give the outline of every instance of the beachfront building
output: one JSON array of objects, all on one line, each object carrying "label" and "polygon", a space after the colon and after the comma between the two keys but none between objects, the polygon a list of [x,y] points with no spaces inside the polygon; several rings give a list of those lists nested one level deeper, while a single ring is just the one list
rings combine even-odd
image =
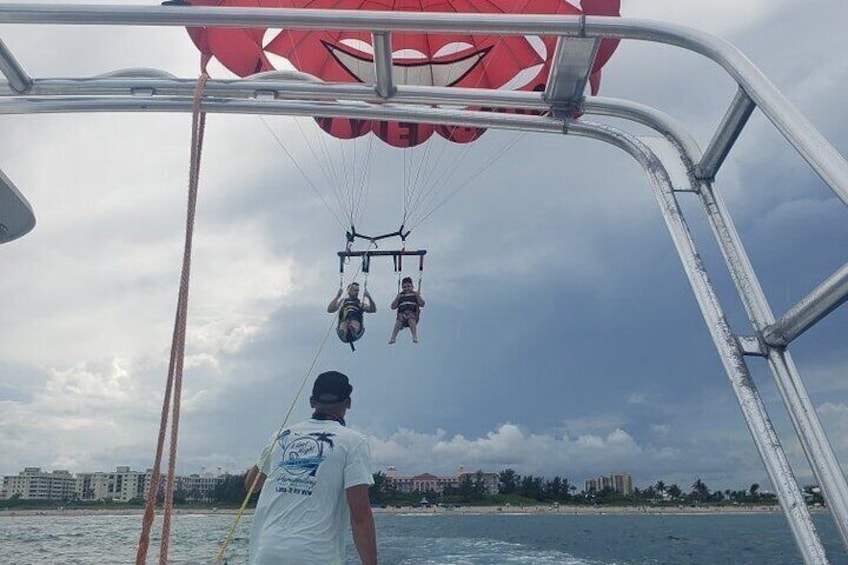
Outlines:
[{"label": "beachfront building", "polygon": [[[116,502],[128,502],[135,499],[146,499],[152,480],[152,470],[140,471],[132,471],[128,466],[118,466],[115,472],[82,473],[77,475],[78,485],[81,500],[110,500]],[[226,475],[206,473],[184,476],[174,476],[175,492],[187,502],[211,502],[216,488]],[[164,494],[167,475],[160,475],[158,490],[160,496]]]},{"label": "beachfront building", "polygon": [[[66,500],[127,502],[146,499],[152,480],[152,470],[134,471],[128,466],[119,466],[112,472],[87,472],[74,475],[66,470],[43,471],[38,467],[28,467],[18,474],[3,477],[0,501],[15,498],[25,500]],[[216,488],[230,475],[205,473],[175,477],[175,491],[181,493],[187,502],[211,502]],[[158,490],[161,496],[164,492],[167,475],[160,475]]]},{"label": "beachfront building", "polygon": [[51,472],[42,471],[40,467],[27,467],[16,476],[5,476],[3,480],[2,499],[18,498],[24,500],[70,500],[76,497],[76,484],[74,476],[68,470],[55,470]]},{"label": "beachfront building", "polygon": [[481,471],[467,472],[463,466],[460,466],[458,470],[457,476],[460,482],[466,480],[466,476],[473,483],[481,482],[484,488],[486,494],[498,494],[499,490],[500,482],[498,473],[484,472]]},{"label": "beachfront building", "polygon": [[437,493],[441,493],[448,489],[458,489],[464,480],[470,479],[473,483],[481,480],[487,494],[498,494],[498,473],[485,473],[481,471],[467,472],[461,465],[456,475],[450,476],[437,476],[430,473],[424,473],[409,477],[399,475],[394,466],[388,466],[385,475],[388,485],[399,493],[426,492],[431,491]]},{"label": "beachfront building", "polygon": [[629,497],[633,492],[632,477],[626,473],[613,473],[607,476],[600,476],[588,479],[584,481],[584,490],[586,493],[595,492],[600,492],[606,488]]},{"label": "beachfront building", "polygon": [[188,502],[203,502],[208,503],[213,501],[216,488],[229,476],[227,474],[204,472],[206,473],[196,474],[180,477],[176,477],[176,490],[181,491]]},{"label": "beachfront building", "polygon": [[89,501],[101,501],[128,502],[135,499],[142,499],[145,495],[146,478],[149,473],[133,471],[127,466],[118,466],[114,472],[102,472],[80,473],[76,475],[76,489],[80,500]]}]

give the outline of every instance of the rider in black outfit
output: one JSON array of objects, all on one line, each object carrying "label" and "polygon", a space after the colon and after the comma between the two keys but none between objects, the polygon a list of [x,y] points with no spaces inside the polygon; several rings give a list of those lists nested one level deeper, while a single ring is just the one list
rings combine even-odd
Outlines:
[{"label": "rider in black outfit", "polygon": [[339,317],[337,329],[337,334],[342,342],[351,343],[361,338],[364,333],[363,313],[376,313],[376,305],[366,288],[364,292],[364,300],[359,299],[360,288],[358,283],[351,283],[348,287],[347,297],[342,298],[342,289],[340,288],[335,297],[326,308],[329,313],[339,312]]}]

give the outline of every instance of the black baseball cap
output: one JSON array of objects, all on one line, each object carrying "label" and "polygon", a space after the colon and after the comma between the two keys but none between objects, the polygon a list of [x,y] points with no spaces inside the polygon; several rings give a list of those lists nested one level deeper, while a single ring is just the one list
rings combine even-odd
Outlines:
[{"label": "black baseball cap", "polygon": [[349,383],[348,377],[342,373],[337,371],[326,371],[317,376],[313,386],[311,400],[320,404],[336,404],[344,401],[349,398],[353,388]]}]

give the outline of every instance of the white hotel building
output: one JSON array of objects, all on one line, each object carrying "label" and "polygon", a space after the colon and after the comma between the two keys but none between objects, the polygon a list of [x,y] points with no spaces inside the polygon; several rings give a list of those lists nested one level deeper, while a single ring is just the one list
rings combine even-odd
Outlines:
[{"label": "white hotel building", "polygon": [[460,466],[455,476],[436,476],[429,473],[425,473],[409,477],[399,475],[394,466],[389,466],[385,474],[388,484],[399,492],[404,493],[433,491],[437,493],[441,493],[450,488],[458,488],[467,477],[473,483],[480,479],[487,494],[497,494],[499,490],[499,475],[495,473],[471,472],[466,471],[464,467]]},{"label": "white hotel building", "polygon": [[75,497],[76,489],[76,481],[74,476],[66,470],[55,470],[51,472],[44,472],[38,467],[27,467],[16,476],[7,476],[3,478],[2,499],[9,499],[15,497],[27,500],[67,500]]},{"label": "white hotel building", "polygon": [[150,472],[133,471],[127,466],[118,466],[115,472],[104,472],[80,473],[76,475],[78,499],[84,501],[111,500],[117,502],[128,502],[134,499],[145,498],[150,482]]},{"label": "white hotel building", "polygon": [[[17,475],[3,476],[0,500],[19,498],[23,500],[67,500],[129,502],[135,499],[145,499],[151,483],[152,471],[133,471],[127,466],[118,466],[114,472],[95,472],[72,474],[65,470],[43,471],[38,467],[28,467]],[[215,488],[229,476],[220,472],[216,474],[206,473],[175,477],[175,490],[183,493],[187,501],[198,502],[210,502]],[[160,493],[164,491],[166,476],[162,475],[159,482]]]}]

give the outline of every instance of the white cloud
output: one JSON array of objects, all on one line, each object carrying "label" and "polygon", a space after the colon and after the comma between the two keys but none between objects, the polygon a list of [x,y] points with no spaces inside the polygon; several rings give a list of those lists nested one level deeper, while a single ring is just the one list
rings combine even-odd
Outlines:
[{"label": "white cloud", "polygon": [[148,442],[135,423],[145,413],[155,411],[156,403],[149,393],[141,390],[125,360],[113,359],[111,363],[98,367],[79,366],[62,371],[50,370],[45,385],[34,393],[31,402],[5,401],[0,419],[0,448],[8,455],[4,459],[4,468],[10,471],[32,465],[40,465],[68,469],[76,472],[96,468],[104,453],[145,449]]},{"label": "white cloud", "polygon": [[560,474],[576,480],[621,469],[631,469],[634,474],[653,465],[657,460],[680,456],[676,449],[640,446],[626,430],[616,428],[603,436],[586,434],[575,437],[531,433],[514,424],[507,423],[479,438],[468,438],[460,434],[450,436],[442,429],[430,434],[401,429],[384,439],[371,437],[371,448],[375,463],[380,468],[395,466],[401,474],[416,474],[422,472],[451,475],[460,466],[470,469],[497,472],[511,467],[522,474],[549,475]]},{"label": "white cloud", "polygon": [[613,429],[624,425],[623,417],[605,414],[603,415],[598,415],[582,418],[570,418],[565,421],[563,426],[567,433],[573,435],[583,435],[589,433],[598,433],[598,431]]},{"label": "white cloud", "polygon": [[626,17],[638,17],[680,23],[718,34],[728,33],[750,26],[770,13],[781,9],[785,6],[796,5],[786,0],[748,0],[741,2],[734,0],[701,0],[694,2],[681,2],[674,0],[633,0],[622,3],[622,15]]},{"label": "white cloud", "polygon": [[652,432],[663,435],[668,434],[671,430],[670,426],[663,424],[651,424],[650,428]]}]

